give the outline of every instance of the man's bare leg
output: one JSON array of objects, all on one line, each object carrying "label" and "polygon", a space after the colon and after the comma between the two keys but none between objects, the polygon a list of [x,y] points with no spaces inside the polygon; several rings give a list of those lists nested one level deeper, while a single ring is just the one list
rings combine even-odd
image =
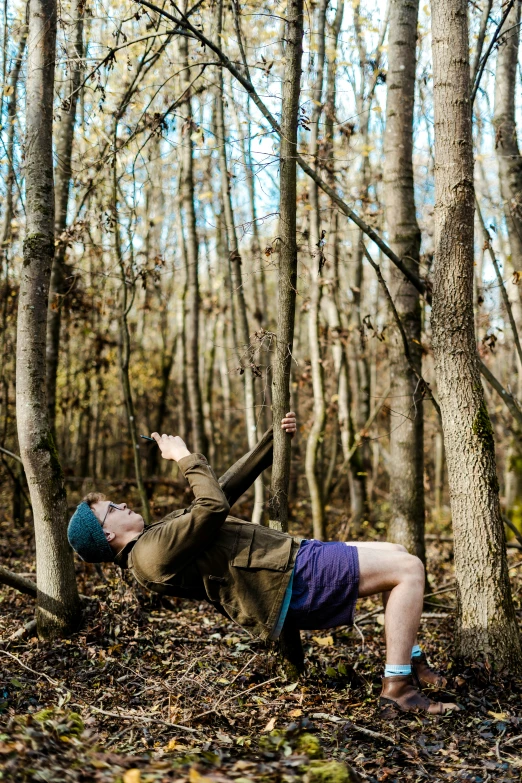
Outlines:
[{"label": "man's bare leg", "polygon": [[360,571],[359,596],[363,597],[383,593],[385,604],[386,663],[396,665],[410,665],[411,651],[416,639],[423,605],[424,583],[424,568],[420,560],[404,551],[398,551],[393,544],[385,548],[381,547],[361,546],[357,545]]},{"label": "man's bare leg", "polygon": [[[382,593],[385,605],[386,664],[391,666],[406,667],[411,671],[411,652],[416,639],[422,613],[425,578],[423,565],[417,557],[409,554],[397,545],[377,546],[359,545],[357,542],[360,575],[359,596],[363,597]],[[402,710],[418,709],[435,714],[441,714],[457,707],[453,704],[445,704],[429,700],[417,690],[410,675],[402,673],[396,676],[384,676],[383,681],[382,703],[391,703]]]}]

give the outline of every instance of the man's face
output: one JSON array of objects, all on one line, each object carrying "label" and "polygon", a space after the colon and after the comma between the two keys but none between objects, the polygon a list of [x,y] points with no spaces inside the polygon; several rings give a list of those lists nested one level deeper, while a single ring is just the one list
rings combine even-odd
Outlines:
[{"label": "man's face", "polygon": [[101,500],[92,505],[92,509],[99,520],[106,537],[109,542],[117,541],[131,533],[138,535],[144,530],[144,521],[141,515],[128,508],[126,503],[115,504],[111,501],[105,500]]}]

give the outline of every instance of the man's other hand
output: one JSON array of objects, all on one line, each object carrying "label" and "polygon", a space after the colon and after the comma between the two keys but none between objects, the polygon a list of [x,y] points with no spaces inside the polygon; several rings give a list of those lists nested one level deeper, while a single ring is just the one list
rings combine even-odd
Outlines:
[{"label": "man's other hand", "polygon": [[296,415],[293,411],[288,412],[281,422],[281,428],[290,435],[291,438],[293,438],[297,430]]},{"label": "man's other hand", "polygon": [[181,437],[163,434],[160,436],[156,431],[151,435],[156,441],[162,453],[162,457],[169,460],[173,460],[177,462],[191,453],[188,449],[185,443]]}]

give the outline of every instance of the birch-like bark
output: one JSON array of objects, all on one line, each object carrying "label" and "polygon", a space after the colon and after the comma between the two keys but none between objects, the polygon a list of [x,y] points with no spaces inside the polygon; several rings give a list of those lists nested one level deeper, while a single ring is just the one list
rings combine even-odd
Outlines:
[{"label": "birch-like bark", "polygon": [[[388,529],[388,540],[404,545],[408,551],[425,561],[424,528],[425,523],[423,434],[423,391],[417,379],[422,373],[421,323],[421,305],[418,290],[393,266],[390,270],[390,292],[407,338],[412,363],[417,371],[417,376],[404,353],[403,342],[397,328],[393,329],[390,344],[390,392],[394,409],[390,429],[390,501],[392,517]],[[384,139],[384,196],[389,245],[413,272],[418,271],[421,238],[415,210],[413,163],[413,120],[415,85],[418,0],[390,0],[388,50],[386,127]]]},{"label": "birch-like bark", "polygon": [[273,369],[273,386],[274,456],[272,472],[270,510],[270,526],[284,531],[288,530],[288,491],[290,472],[291,443],[288,435],[281,428],[279,423],[289,409],[291,368],[294,332],[297,275],[296,206],[296,161],[299,99],[300,90],[303,29],[303,0],[288,0],[285,33],[285,59],[283,80],[280,151],[280,204],[279,259],[277,320],[277,337]]},{"label": "birch-like bark", "polygon": [[23,245],[23,265],[21,269],[17,327],[16,410],[19,446],[29,486],[34,518],[37,568],[37,622],[40,638],[52,638],[72,632],[79,625],[81,614],[72,554],[66,538],[68,510],[62,472],[47,414],[45,387],[45,340],[48,294],[54,250],[54,198],[52,138],[53,103],[57,15],[55,0],[30,0],[26,89],[26,133],[25,152],[26,232]]},{"label": "birch-like bark", "polygon": [[186,265],[187,281],[186,314],[185,326],[186,330],[186,362],[187,390],[192,423],[192,442],[190,446],[194,452],[207,453],[208,443],[204,427],[202,397],[199,367],[199,314],[200,308],[198,258],[199,254],[194,197],[193,146],[192,138],[193,126],[190,86],[191,79],[188,55],[188,41],[186,37],[178,36],[178,45],[180,64],[180,89],[185,99],[179,111],[184,119],[180,134],[182,166],[181,171],[180,189],[186,241]]},{"label": "birch-like bark", "polygon": [[[323,254],[320,221],[320,197],[319,188],[315,180],[309,183],[310,210],[310,305],[308,315],[308,332],[313,395],[313,422],[307,441],[305,464],[305,470],[311,501],[313,529],[314,538],[322,540],[326,537],[323,490],[323,481],[318,469],[318,452],[324,437],[326,414],[324,377],[319,336],[320,305],[322,296],[322,280]],[[314,26],[317,43],[316,70],[314,83],[311,93],[312,98],[311,133],[309,145],[310,160],[315,169],[320,168],[318,164],[319,126],[323,112],[323,86],[325,55],[325,37],[326,15],[329,0],[320,0],[316,10],[316,22]]]},{"label": "birch-like bark", "polygon": [[62,297],[64,290],[64,267],[67,245],[63,236],[67,223],[67,216],[72,170],[71,165],[77,102],[82,69],[83,47],[83,18],[85,7],[85,0],[72,0],[68,20],[61,17],[66,26],[66,44],[68,77],[65,82],[62,103],[55,129],[55,152],[56,158],[55,181],[55,234],[57,241],[51,276],[47,322],[46,357],[46,387],[48,412],[51,429],[55,435],[56,401],[56,389],[59,355]]},{"label": "birch-like bark", "polygon": [[[250,343],[250,336],[247,311],[242,274],[242,262],[233,213],[231,188],[227,157],[223,91],[224,87],[223,72],[222,68],[217,68],[216,113],[216,131],[220,170],[221,193],[233,280],[233,292],[236,303],[237,333],[239,340],[239,361],[242,372],[245,406],[245,421],[249,451],[257,444],[254,379],[252,368],[254,353]],[[263,519],[264,491],[263,478],[259,475],[254,484],[254,502],[252,521],[259,524]],[[223,0],[218,0],[216,37],[221,40],[223,17]]]},{"label": "birch-like bark", "polygon": [[432,41],[434,85],[435,157],[435,252],[432,323],[434,357],[447,463],[454,537],[455,568],[458,602],[456,640],[458,656],[474,659],[484,657],[500,668],[519,667],[522,657],[508,574],[504,530],[501,517],[493,431],[485,401],[480,377],[474,329],[473,301],[474,215],[473,148],[469,85],[469,44],[466,0],[432,0]]}]

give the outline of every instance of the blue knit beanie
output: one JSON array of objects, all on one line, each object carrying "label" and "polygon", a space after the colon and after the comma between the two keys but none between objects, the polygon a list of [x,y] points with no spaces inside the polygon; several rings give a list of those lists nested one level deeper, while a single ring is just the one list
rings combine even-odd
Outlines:
[{"label": "blue knit beanie", "polygon": [[114,553],[106,538],[99,520],[86,501],[82,501],[78,506],[69,523],[67,533],[69,542],[72,547],[83,560],[91,563],[110,562],[114,560]]}]

